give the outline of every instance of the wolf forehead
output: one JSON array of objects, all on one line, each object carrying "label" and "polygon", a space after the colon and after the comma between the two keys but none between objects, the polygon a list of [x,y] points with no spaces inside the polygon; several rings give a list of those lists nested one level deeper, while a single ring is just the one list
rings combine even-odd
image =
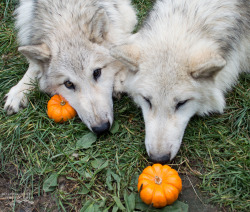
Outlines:
[{"label": "wolf forehead", "polygon": [[[77,35],[88,38],[91,38],[93,32],[91,27],[95,21],[94,16],[98,16],[98,12],[102,12],[105,8],[101,4],[103,3],[96,0],[74,1],[74,5],[71,1],[65,0],[47,0],[43,1],[30,1],[30,4],[26,3],[22,5],[16,10],[16,14],[17,18],[16,27],[19,31],[18,30],[19,38],[19,42],[23,45],[34,44],[38,44],[42,42],[40,41],[52,42],[61,38],[67,38],[67,35]],[[22,10],[26,10],[27,14],[25,18]],[[107,9],[104,14],[107,15]],[[26,25],[23,24],[27,21]]]}]

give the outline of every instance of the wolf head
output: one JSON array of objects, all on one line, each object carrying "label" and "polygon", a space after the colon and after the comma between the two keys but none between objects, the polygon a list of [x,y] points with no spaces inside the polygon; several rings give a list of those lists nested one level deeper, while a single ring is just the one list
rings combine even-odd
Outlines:
[{"label": "wolf head", "polygon": [[121,67],[121,63],[111,57],[108,50],[102,45],[100,45],[105,38],[108,28],[108,21],[105,13],[95,15],[89,27],[89,37],[82,35],[80,31],[74,34],[69,29],[69,34],[65,33],[58,33],[55,37],[51,36],[49,43],[43,43],[36,45],[22,46],[18,50],[29,59],[28,60],[40,66],[41,71],[38,77],[40,89],[52,95],[59,94],[69,101],[72,107],[74,107],[82,121],[87,125],[89,129],[98,134],[108,130],[112,124],[113,120],[113,109],[112,96],[114,77]]},{"label": "wolf head", "polygon": [[145,123],[146,133],[145,143],[147,152],[151,160],[155,162],[165,162],[173,159],[176,155],[180,147],[185,129],[191,117],[195,114],[203,115],[215,111],[222,112],[224,105],[224,99],[222,91],[216,88],[216,84],[215,79],[218,72],[222,70],[226,63],[212,44],[208,46],[209,42],[201,42],[187,49],[173,48],[158,43],[154,39],[148,40],[135,34],[131,38],[129,43],[111,48],[111,54],[129,67],[130,71],[123,75],[119,74],[117,81],[119,89],[127,92],[142,109]]}]

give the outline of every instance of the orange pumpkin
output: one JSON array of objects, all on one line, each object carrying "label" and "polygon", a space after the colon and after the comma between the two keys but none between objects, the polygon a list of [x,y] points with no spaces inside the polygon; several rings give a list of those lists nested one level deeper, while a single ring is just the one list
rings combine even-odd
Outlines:
[{"label": "orange pumpkin", "polygon": [[168,165],[154,164],[153,166],[149,166],[143,170],[142,174],[139,176],[138,183],[138,191],[140,192],[140,196],[143,202],[147,204],[153,204],[153,207],[160,208],[173,203],[177,200],[178,196],[182,189],[182,182],[179,176],[177,171],[173,169]]},{"label": "orange pumpkin", "polygon": [[59,122],[62,123],[76,116],[76,112],[74,108],[70,106],[70,105],[66,99],[65,99],[60,95],[54,95],[49,101],[47,105],[47,113],[49,118],[54,119],[55,122]]}]

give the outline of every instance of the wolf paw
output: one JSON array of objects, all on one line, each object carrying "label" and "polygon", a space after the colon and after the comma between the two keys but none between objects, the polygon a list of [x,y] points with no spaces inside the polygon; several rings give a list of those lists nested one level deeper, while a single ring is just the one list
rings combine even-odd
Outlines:
[{"label": "wolf paw", "polygon": [[21,109],[25,108],[27,106],[28,100],[26,96],[26,95],[23,90],[20,90],[17,86],[13,86],[15,87],[12,87],[8,94],[6,94],[5,99],[4,97],[5,101],[4,109],[7,113],[9,115],[16,113]]},{"label": "wolf paw", "polygon": [[120,92],[113,91],[112,96],[117,99],[120,100],[122,96],[122,93]]}]

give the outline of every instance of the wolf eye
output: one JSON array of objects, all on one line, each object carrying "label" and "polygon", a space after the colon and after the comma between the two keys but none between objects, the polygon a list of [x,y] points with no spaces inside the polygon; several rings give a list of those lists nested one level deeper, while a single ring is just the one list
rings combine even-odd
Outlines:
[{"label": "wolf eye", "polygon": [[97,80],[101,75],[101,68],[97,68],[99,69],[95,69],[93,73],[93,76],[95,80],[96,82]]},{"label": "wolf eye", "polygon": [[176,110],[177,110],[182,106],[188,102],[190,100],[186,100],[178,102],[176,106]]},{"label": "wolf eye", "polygon": [[67,87],[65,88],[71,89],[75,89],[75,87],[73,83],[68,80],[64,82],[64,85]]},{"label": "wolf eye", "polygon": [[143,97],[145,101],[149,104],[150,110],[152,108],[152,104],[149,98]]}]

